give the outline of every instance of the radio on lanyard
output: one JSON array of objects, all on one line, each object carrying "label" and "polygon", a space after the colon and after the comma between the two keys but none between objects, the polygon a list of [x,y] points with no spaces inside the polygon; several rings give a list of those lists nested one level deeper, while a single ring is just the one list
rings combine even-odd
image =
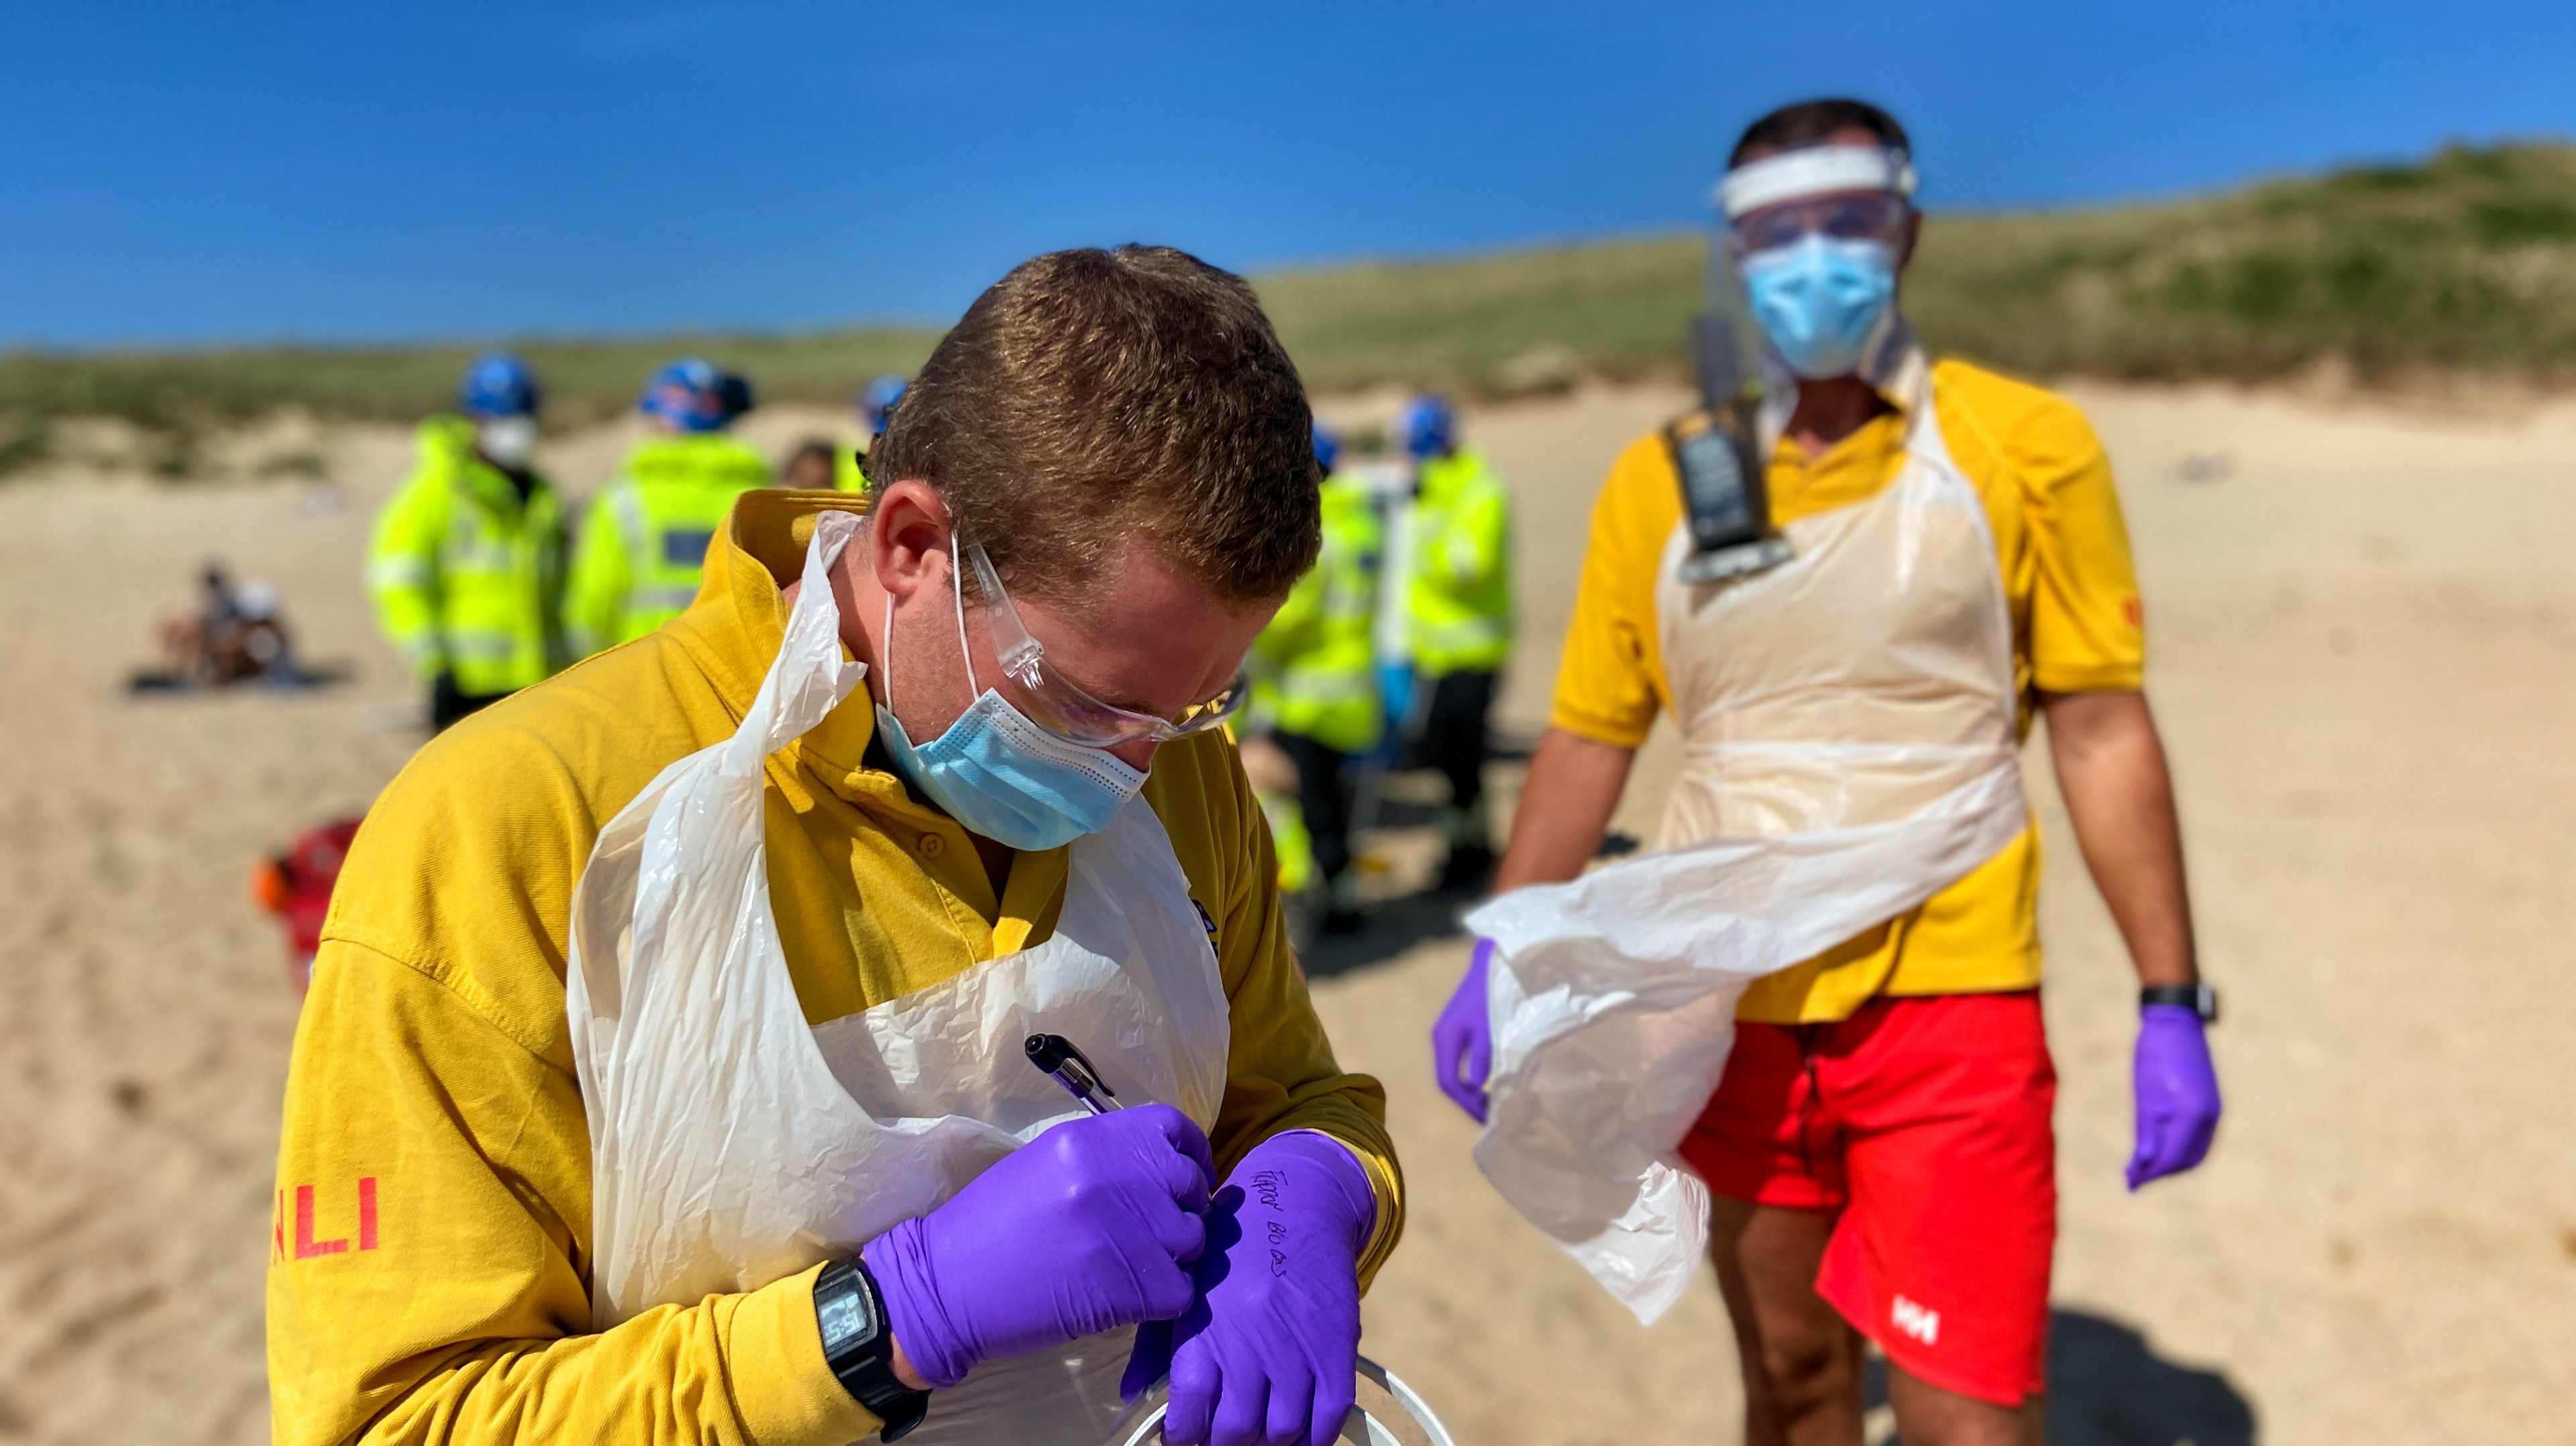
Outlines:
[{"label": "radio on lanyard", "polygon": [[1687,584],[1707,584],[1759,572],[1791,559],[1794,550],[1772,524],[1756,423],[1759,388],[1744,377],[1729,318],[1712,313],[1698,318],[1693,337],[1705,407],[1665,428],[1662,435],[1679,478],[1691,549],[1679,564],[1678,577]]}]

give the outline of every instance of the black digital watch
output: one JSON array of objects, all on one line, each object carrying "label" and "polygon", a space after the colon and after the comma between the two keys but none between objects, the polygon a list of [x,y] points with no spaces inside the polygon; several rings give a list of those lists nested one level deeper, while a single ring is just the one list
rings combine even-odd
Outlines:
[{"label": "black digital watch", "polygon": [[2192,1009],[2204,1024],[2215,1024],[2219,1017],[2218,999],[2215,989],[2204,982],[2190,985],[2164,985],[2143,987],[2140,992],[2140,1005],[2176,1005]]},{"label": "black digital watch", "polygon": [[886,1321],[882,1293],[862,1261],[854,1258],[831,1263],[816,1278],[812,1296],[827,1364],[850,1395],[885,1423],[878,1439],[889,1444],[910,1433],[925,1417],[930,1393],[906,1386],[893,1371],[893,1342]]}]

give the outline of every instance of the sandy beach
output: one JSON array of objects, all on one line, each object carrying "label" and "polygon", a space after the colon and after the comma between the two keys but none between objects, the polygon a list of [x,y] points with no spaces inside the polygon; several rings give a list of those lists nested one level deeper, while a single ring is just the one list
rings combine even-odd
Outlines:
[{"label": "sandy beach", "polygon": [[[2116,936],[2083,874],[2036,741],[2029,753],[2050,866],[2042,901],[2061,1136],[2053,1439],[2105,1443],[2576,1443],[2576,948],[2567,938],[2576,867],[2576,402],[2481,414],[2234,392],[2076,385],[2117,464],[2148,603],[2151,694],[2176,765],[2206,968],[2227,999],[2215,1041],[2229,1113],[2205,1170],[2126,1195],[2133,988]],[[373,630],[360,584],[369,517],[408,465],[402,431],[358,426],[310,432],[328,477],[167,485],[70,466],[0,484],[0,1071],[0,1440],[243,1444],[267,1437],[261,1310],[280,1090],[295,1020],[276,929],[247,896],[252,865],[311,822],[361,809],[419,743],[413,689]],[[1734,1440],[1734,1357],[1712,1284],[1646,1331],[1497,1200],[1468,1161],[1471,1126],[1431,1088],[1424,1034],[1467,954],[1441,906],[1394,902],[1370,934],[1315,956],[1318,1000],[1346,1062],[1384,1077],[1413,1195],[1408,1238],[1369,1300],[1367,1346],[1446,1413],[1461,1446],[1582,1446]],[[1502,730],[1525,741],[1540,730],[1592,495],[1617,449],[1685,404],[1675,389],[1604,387],[1470,411],[1465,424],[1516,489],[1524,641],[1502,706]],[[276,585],[307,655],[355,668],[349,683],[297,695],[129,697],[124,678],[153,660],[155,617],[189,602],[195,568],[211,556]],[[549,442],[546,462],[577,496],[604,477],[624,434],[613,427]],[[1670,740],[1651,745],[1619,827],[1648,835]],[[772,449],[837,419],[783,408],[755,415],[752,436]],[[1382,415],[1389,399],[1354,396],[1325,409],[1350,421]],[[1398,862],[1422,853],[1418,837],[1377,841]]]}]

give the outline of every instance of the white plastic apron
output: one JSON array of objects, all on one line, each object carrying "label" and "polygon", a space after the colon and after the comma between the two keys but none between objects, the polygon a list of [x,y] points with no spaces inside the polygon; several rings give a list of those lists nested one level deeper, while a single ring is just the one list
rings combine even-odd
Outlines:
[{"label": "white plastic apron", "polygon": [[[1006,1153],[1079,1112],[1060,1086],[1025,1062],[1022,1040],[1040,1029],[1064,1034],[1088,1052],[1123,1103],[1167,1102],[1209,1127],[1224,1089],[1230,1023],[1214,952],[1164,829],[1140,796],[1104,831],[1071,844],[1060,923],[1047,943],[975,967],[941,984],[808,1029],[769,908],[763,837],[764,758],[814,726],[857,685],[864,668],[843,661],[827,567],[859,523],[850,513],[823,513],[778,658],[734,737],[674,763],[603,829],[575,894],[567,1011],[593,1148],[593,1304],[602,1330],[652,1306],[756,1288],[856,1248],[902,1220],[929,1212]],[[1114,1422],[1132,1331],[1118,1331],[1031,1356],[982,1363],[961,1386],[939,1392],[912,1441],[1094,1445]]]},{"label": "white plastic apron", "polygon": [[2024,828],[2010,616],[1985,511],[1943,444],[1924,365],[1913,370],[1906,460],[1896,481],[1870,500],[1786,525],[1795,559],[1754,577],[1694,588],[1676,578],[1688,535],[1678,526],[1663,558],[1657,598],[1663,657],[1688,754],[1653,852],[1566,884],[1514,890],[1472,913],[1466,925],[1498,943],[1489,978],[1495,1036],[1488,1121],[1475,1156],[1497,1189],[1646,1322],[1657,1318],[1687,1288],[1706,1246],[1708,1190],[1675,1153],[1723,1075],[1737,1000],[1751,979],[1806,960],[1916,906],[1993,855]]}]

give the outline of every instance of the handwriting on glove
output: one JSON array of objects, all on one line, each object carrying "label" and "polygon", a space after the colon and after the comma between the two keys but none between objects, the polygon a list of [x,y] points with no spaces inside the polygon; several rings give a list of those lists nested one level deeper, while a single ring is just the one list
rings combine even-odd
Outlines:
[{"label": "handwriting on glove", "polygon": [[1175,1325],[1142,1328],[1124,1385],[1131,1395],[1169,1366],[1171,1386],[1163,1433],[1171,1446],[1331,1446],[1354,1400],[1360,1325],[1356,1262],[1375,1224],[1375,1194],[1357,1160],[1341,1143],[1313,1132],[1291,1132],[1263,1141],[1237,1167],[1210,1208],[1208,1246],[1195,1267],[1199,1298]]}]

